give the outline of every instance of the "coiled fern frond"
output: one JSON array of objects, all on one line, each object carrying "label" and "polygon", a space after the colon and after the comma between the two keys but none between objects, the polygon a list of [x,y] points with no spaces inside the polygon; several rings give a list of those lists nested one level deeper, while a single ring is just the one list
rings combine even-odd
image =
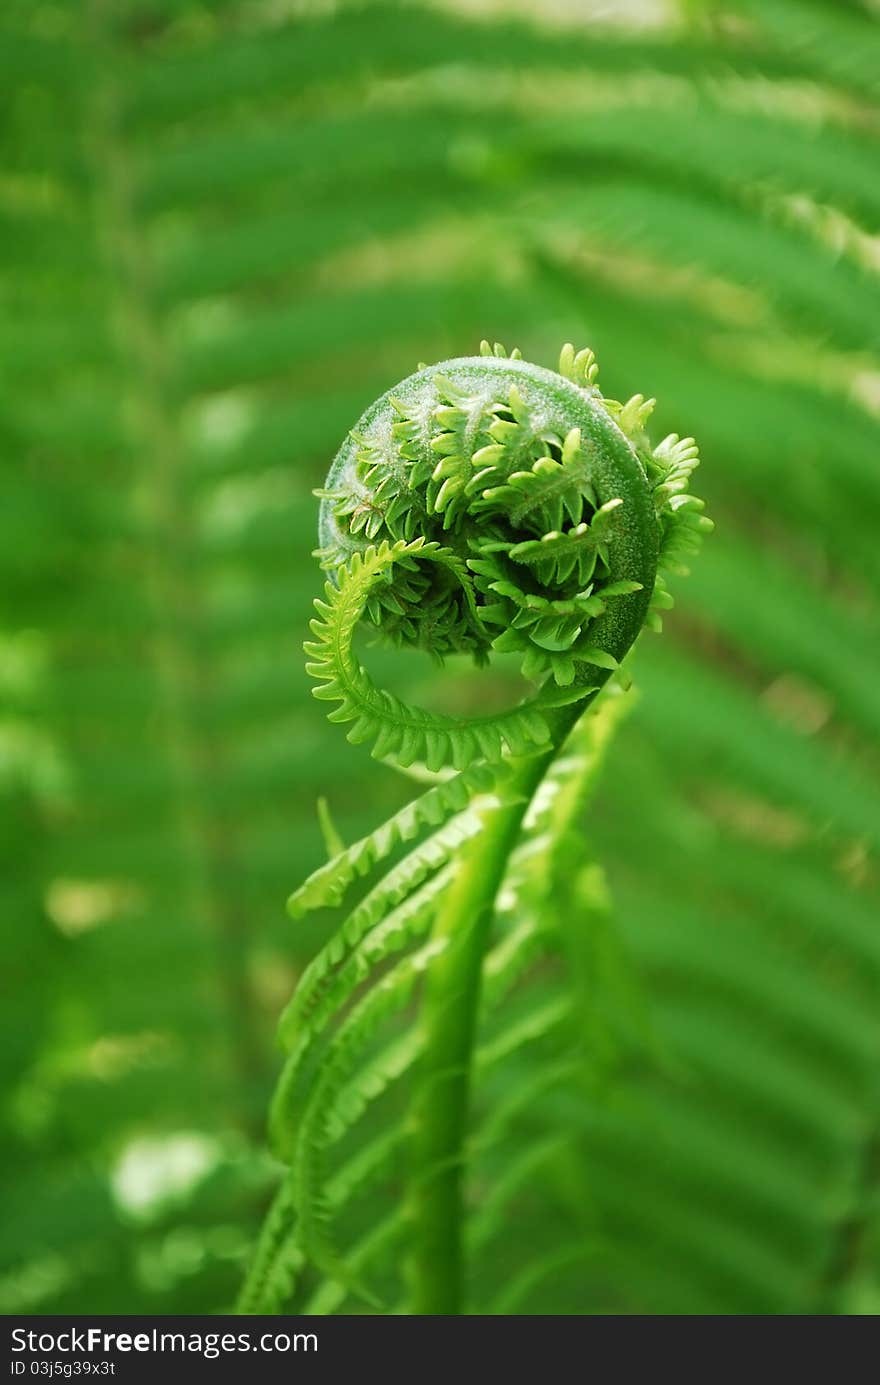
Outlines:
[{"label": "coiled fern frond", "polygon": [[[687,484],[699,456],[693,440],[672,435],[652,449],[644,428],[653,403],[638,395],[624,405],[601,396],[593,352],[563,347],[557,372],[535,366],[484,342],[481,355],[423,368],[371,405],[341,447],[322,494],[319,559],[331,575],[307,651],[317,696],[338,703],[330,719],[353,723],[348,739],[373,742],[375,754],[439,769],[450,763],[457,768],[548,740],[543,710],[599,688],[618,666],[665,590],[657,567],[675,571],[708,523]],[[422,649],[437,657],[466,652],[482,663],[492,650],[518,653],[525,677],[544,685],[534,698],[502,716],[485,716],[466,724],[411,708],[374,686],[352,652],[353,634],[363,621],[392,643]]]},{"label": "coiled fern frond", "polygon": [[[619,668],[642,629],[670,604],[664,577],[680,570],[710,524],[687,484],[699,458],[695,442],[672,435],[652,446],[645,427],[654,402],[638,395],[623,403],[603,397],[592,352],[563,347],[556,371],[537,366],[484,341],[481,355],[423,367],[371,405],[342,445],[321,494],[319,559],[329,576],[306,649],[316,697],[334,704],[329,719],[349,725],[348,740],[369,743],[374,756],[433,774],[452,771],[373,834],[337,853],[290,897],[293,916],[341,902],[354,882],[394,855],[390,869],[369,888],[302,976],[279,1031],[287,1059],[272,1106],[272,1144],[288,1170],[267,1223],[240,1303],[243,1311],[272,1311],[291,1299],[294,1275],[317,1270],[326,1281],[311,1310],[330,1311],[349,1294],[376,1305],[370,1273],[374,1252],[407,1241],[410,1267],[406,1302],[411,1312],[459,1312],[464,1302],[462,1185],[470,1088],[474,1079],[524,1046],[579,1031],[573,996],[538,993],[481,1048],[480,1022],[527,982],[537,959],[554,951],[556,935],[546,905],[563,876],[572,902],[601,898],[601,879],[581,852],[576,823],[622,703]],[[394,645],[486,663],[494,652],[515,653],[533,690],[518,706],[466,720],[415,707],[375,685],[353,648],[360,628]],[[396,1216],[346,1252],[337,1247],[333,1224],[344,1206],[403,1159],[409,1166],[408,1195]],[[334,1171],[330,1156],[374,1103],[412,1072],[415,1084],[401,1117]]]}]

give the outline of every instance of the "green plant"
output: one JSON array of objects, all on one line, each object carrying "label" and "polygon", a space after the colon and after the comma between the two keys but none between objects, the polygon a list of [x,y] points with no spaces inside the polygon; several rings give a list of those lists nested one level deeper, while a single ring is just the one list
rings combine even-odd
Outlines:
[{"label": "green plant", "polygon": [[[355,847],[341,849],[290,898],[292,916],[342,900],[355,878],[373,870],[402,843],[421,838],[359,902],[303,975],[280,1029],[288,1057],[272,1108],[275,1151],[289,1166],[242,1295],[242,1309],[263,1312],[290,1297],[292,1269],[310,1263],[333,1283],[376,1303],[365,1276],[335,1245],[331,1227],[337,1205],[355,1192],[364,1152],[332,1182],[329,1152],[386,1086],[414,1066],[406,1139],[392,1126],[379,1136],[379,1158],[395,1157],[404,1142],[411,1169],[404,1227],[410,1253],[409,1306],[417,1314],[460,1313],[464,1307],[462,1186],[482,991],[502,989],[533,960],[534,934],[548,944],[545,910],[552,892],[523,888],[530,872],[581,874],[584,855],[575,824],[604,736],[590,723],[644,624],[671,603],[664,576],[678,571],[711,524],[687,486],[699,454],[693,439],[672,434],[652,447],[645,428],[654,403],[638,394],[624,404],[601,395],[593,351],[564,346],[555,372],[483,342],[480,355],[422,368],[367,409],[337,455],[321,497],[319,558],[330,575],[306,649],[316,697],[336,704],[329,719],[350,725],[347,738],[405,770],[417,763],[428,776],[456,770]],[[516,708],[465,720],[414,707],[374,685],[352,647],[362,624],[389,642],[444,658],[461,652],[484,664],[492,652],[514,654],[537,690]],[[525,900],[499,943],[493,933],[496,904],[505,883]],[[375,1048],[378,1031],[408,1006],[411,1020],[388,1048]],[[531,1025],[520,1016],[514,1047],[532,1037]]]},{"label": "green plant", "polygon": [[[343,0],[321,6],[247,0],[6,0],[0,15],[0,264],[3,505],[0,509],[0,969],[4,984],[0,1064],[0,1312],[205,1314],[231,1305],[277,1166],[265,1157],[264,1114],[276,1072],[271,1034],[298,974],[340,921],[331,909],[292,929],[279,902],[324,856],[313,804],[322,792],[347,843],[401,807],[407,783],[314,714],[293,621],[315,591],[313,497],[347,425],[418,360],[450,357],[491,323],[538,361],[569,337],[597,347],[606,391],[622,398],[629,380],[657,395],[656,429],[696,434],[711,463],[702,479],[718,530],[658,639],[642,641],[630,708],[583,828],[614,889],[612,918],[595,875],[559,871],[541,914],[554,937],[524,988],[483,1013],[468,1162],[470,1299],[478,1311],[793,1315],[878,1311],[880,789],[877,266],[879,30],[875,0],[703,0],[618,8],[669,13],[655,30],[602,25],[618,6],[573,0],[566,29],[467,0]],[[505,656],[472,673],[454,656],[435,680],[424,657],[375,648],[367,662],[378,682],[453,713],[506,704]],[[501,1027],[558,990],[563,965],[581,988],[583,1100],[549,1030],[504,1057]],[[392,1159],[364,1196],[339,1207],[334,1233],[350,1254],[401,1197],[400,1164]],[[173,1171],[180,1144],[200,1151],[189,1180],[132,1200],[131,1170]],[[394,1083],[336,1153],[401,1125]],[[370,1262],[370,1282],[395,1304],[392,1233]],[[641,983],[650,1041],[625,969]]]}]

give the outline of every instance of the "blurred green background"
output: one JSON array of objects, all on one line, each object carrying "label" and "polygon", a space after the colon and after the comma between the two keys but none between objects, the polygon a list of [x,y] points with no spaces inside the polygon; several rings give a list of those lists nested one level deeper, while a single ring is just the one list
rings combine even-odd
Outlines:
[{"label": "blurred green background", "polygon": [[[346,840],[380,822],[410,791],[327,724],[309,694],[300,647],[316,589],[313,488],[365,404],[424,360],[471,353],[484,335],[552,364],[564,339],[595,347],[606,395],[657,395],[656,430],[696,434],[706,459],[697,485],[718,525],[659,640],[646,638],[638,658],[639,704],[615,743],[587,831],[610,879],[616,922],[656,1038],[639,1061],[620,1062],[585,1112],[585,1212],[598,1246],[588,1269],[561,1265],[521,1287],[511,1312],[803,1314],[880,1312],[880,951],[876,845],[880,811],[880,467],[879,462],[880,18],[869,0],[659,0],[625,3],[314,4],[280,0],[5,0],[0,21],[0,439],[0,842],[2,846],[2,1124],[0,1312],[201,1312],[229,1307],[275,1172],[264,1150],[264,1111],[277,1066],[273,1028],[298,972],[330,925],[288,923],[283,899],[323,854],[314,801],[325,792]],[[438,675],[418,663],[391,670],[429,699]],[[476,678],[453,669],[454,694],[464,706],[482,696]],[[527,1199],[553,1195],[538,1173]]]}]

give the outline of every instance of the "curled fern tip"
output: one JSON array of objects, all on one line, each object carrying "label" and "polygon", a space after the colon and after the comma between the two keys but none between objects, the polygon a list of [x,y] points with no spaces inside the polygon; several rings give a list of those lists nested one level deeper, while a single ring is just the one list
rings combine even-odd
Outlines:
[{"label": "curled fern tip", "polygon": [[[343,443],[321,492],[318,556],[329,578],[307,648],[317,697],[337,703],[330,719],[351,723],[349,740],[371,742],[376,756],[460,767],[546,740],[544,709],[594,693],[617,668],[646,622],[659,628],[659,612],[670,604],[665,574],[679,571],[710,523],[687,486],[699,455],[694,439],[671,435],[653,447],[645,430],[654,402],[638,394],[624,404],[602,396],[594,353],[565,344],[553,371],[483,341],[480,354],[420,368],[369,407]],[[484,664],[493,651],[517,653],[524,676],[538,686],[534,697],[508,714],[465,723],[410,707],[375,687],[351,649],[355,628],[362,623],[391,644],[425,650],[439,659],[461,652]]]}]

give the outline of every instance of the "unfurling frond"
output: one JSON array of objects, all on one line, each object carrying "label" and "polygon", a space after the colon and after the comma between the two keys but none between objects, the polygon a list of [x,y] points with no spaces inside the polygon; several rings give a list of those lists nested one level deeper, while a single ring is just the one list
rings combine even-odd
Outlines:
[{"label": "unfurling frond", "polygon": [[[672,567],[707,525],[686,487],[697,456],[694,444],[671,436],[652,451],[644,428],[653,403],[638,395],[622,406],[602,398],[593,353],[564,346],[557,374],[484,342],[479,356],[420,368],[366,411],[339,451],[321,495],[319,558],[329,575],[306,648],[316,698],[334,704],[328,716],[382,761],[457,774],[434,785],[374,832],[345,848],[322,808],[324,833],[334,853],[289,899],[292,917],[340,903],[356,881],[393,857],[389,867],[355,904],[303,974],[279,1025],[286,1061],[271,1107],[272,1147],[289,1170],[257,1251],[243,1303],[252,1311],[274,1305],[305,1264],[327,1280],[315,1299],[327,1311],[349,1297],[378,1306],[369,1271],[413,1219],[414,1237],[423,1236],[422,1285],[413,1298],[443,1312],[455,1301],[434,1285],[433,1237],[459,1196],[449,1135],[462,1125],[437,1113],[464,1098],[467,1068],[481,1078],[535,1044],[558,1050],[577,1038],[571,993],[537,991],[499,1023],[494,1018],[560,942],[546,903],[554,893],[588,909],[602,881],[578,857],[575,823],[622,705],[617,671],[663,592],[661,566]],[[536,689],[519,706],[466,719],[428,712],[376,686],[353,649],[360,626],[394,644],[444,656],[464,652],[483,665],[493,652],[514,651]],[[335,1222],[363,1183],[358,1169],[335,1173],[332,1154],[378,1101],[386,1101],[417,1062],[421,1076],[410,1132],[426,1168],[415,1175],[406,1214],[379,1225],[348,1253],[341,1248]],[[411,1142],[409,1130],[392,1124],[369,1169],[374,1172]],[[488,929],[496,912],[502,929],[493,947]],[[418,1023],[404,1018],[415,1003],[424,1009]],[[482,1043],[473,1040],[481,1022],[491,1022]]]},{"label": "unfurling frond", "polygon": [[[652,452],[644,428],[653,403],[636,394],[625,406],[604,399],[596,384],[597,368],[591,351],[563,347],[558,374],[483,343],[481,355],[422,368],[369,408],[343,444],[321,493],[320,560],[331,576],[307,648],[316,696],[339,703],[330,718],[351,723],[350,740],[373,742],[373,753],[406,764],[421,758],[433,769],[520,754],[548,739],[542,711],[554,686],[583,696],[606,681],[643,627],[661,559],[672,564],[707,523],[686,488],[697,455],[691,440],[668,439]],[[394,644],[424,649],[438,657],[462,651],[482,663],[493,649],[518,651],[524,674],[544,690],[511,713],[464,722],[414,709],[375,687],[350,649],[355,629],[362,621]]]}]

